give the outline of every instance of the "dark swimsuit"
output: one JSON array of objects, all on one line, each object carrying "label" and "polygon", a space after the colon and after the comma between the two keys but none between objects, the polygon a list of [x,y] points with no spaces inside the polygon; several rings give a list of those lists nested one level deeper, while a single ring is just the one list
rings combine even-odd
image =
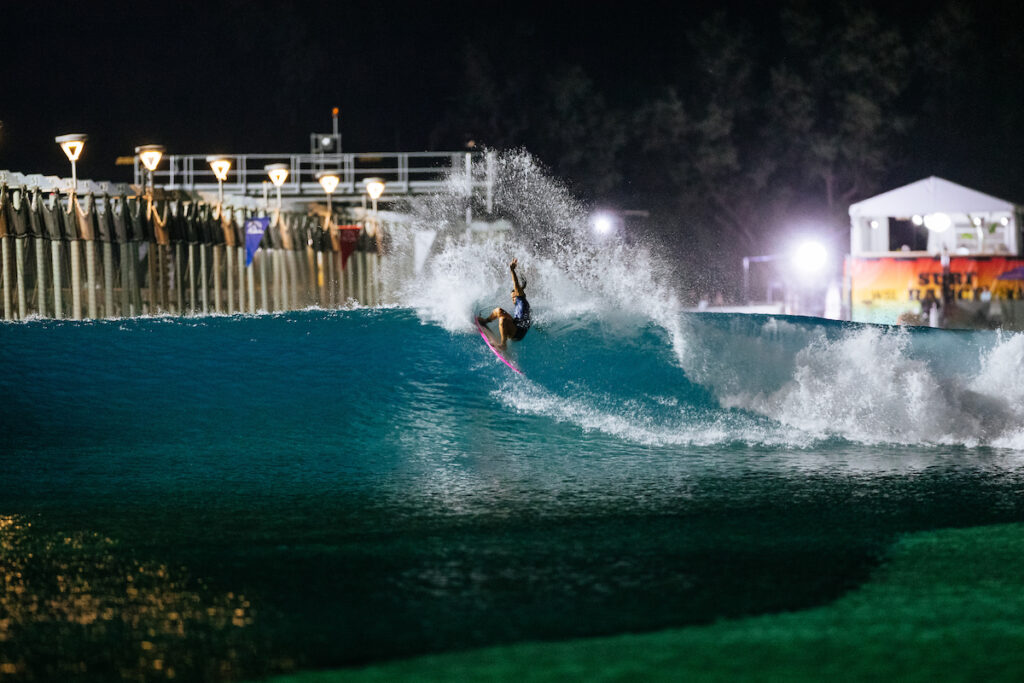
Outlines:
[{"label": "dark swimsuit", "polygon": [[516,300],[513,318],[516,328],[516,333],[510,338],[513,340],[521,340],[525,335],[529,329],[532,323],[530,313],[530,306],[525,297],[519,296]]}]

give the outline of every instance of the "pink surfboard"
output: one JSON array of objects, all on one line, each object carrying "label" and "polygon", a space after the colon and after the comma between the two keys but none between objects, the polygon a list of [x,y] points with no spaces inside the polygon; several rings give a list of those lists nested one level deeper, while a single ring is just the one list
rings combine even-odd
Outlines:
[{"label": "pink surfboard", "polygon": [[482,325],[474,316],[474,322],[479,332],[490,350],[508,367],[517,373],[523,375],[522,371],[510,362],[498,347],[500,341],[492,337],[493,334],[486,326]]}]

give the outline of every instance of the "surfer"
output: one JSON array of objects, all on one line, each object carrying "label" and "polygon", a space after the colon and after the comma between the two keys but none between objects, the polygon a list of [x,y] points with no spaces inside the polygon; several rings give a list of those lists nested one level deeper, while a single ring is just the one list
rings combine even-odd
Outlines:
[{"label": "surfer", "polygon": [[514,307],[512,315],[500,307],[494,309],[487,318],[478,317],[478,321],[484,326],[495,319],[499,319],[500,347],[504,349],[508,340],[518,341],[524,337],[531,325],[530,305],[525,294],[525,282],[521,283],[516,273],[518,261],[514,258],[509,265],[513,281],[513,288],[511,294]]}]

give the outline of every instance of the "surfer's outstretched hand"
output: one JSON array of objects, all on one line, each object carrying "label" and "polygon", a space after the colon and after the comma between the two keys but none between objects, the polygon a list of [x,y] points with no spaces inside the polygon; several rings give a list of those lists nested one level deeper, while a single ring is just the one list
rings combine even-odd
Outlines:
[{"label": "surfer's outstretched hand", "polygon": [[518,264],[518,260],[517,258],[513,258],[509,265],[510,269],[515,270]]}]

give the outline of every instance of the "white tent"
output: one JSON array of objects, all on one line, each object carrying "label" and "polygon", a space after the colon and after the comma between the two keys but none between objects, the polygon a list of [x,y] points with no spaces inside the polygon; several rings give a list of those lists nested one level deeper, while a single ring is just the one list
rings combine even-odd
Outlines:
[{"label": "white tent", "polygon": [[1015,219],[1018,208],[1014,203],[988,195],[938,177],[932,176],[892,190],[851,205],[848,210],[851,220],[851,251],[852,255],[893,251],[893,245],[889,244],[889,219],[904,220],[916,218],[915,223],[927,216],[942,215],[949,220],[944,223],[954,229],[928,230],[928,252],[937,253],[946,248],[952,253],[1018,253],[1018,227]]},{"label": "white tent", "polygon": [[850,218],[867,216],[874,217],[909,217],[916,214],[921,215],[940,212],[949,214],[956,213],[967,213],[1012,212],[1015,207],[1013,203],[977,191],[935,176],[931,176],[851,205],[849,211]]}]

